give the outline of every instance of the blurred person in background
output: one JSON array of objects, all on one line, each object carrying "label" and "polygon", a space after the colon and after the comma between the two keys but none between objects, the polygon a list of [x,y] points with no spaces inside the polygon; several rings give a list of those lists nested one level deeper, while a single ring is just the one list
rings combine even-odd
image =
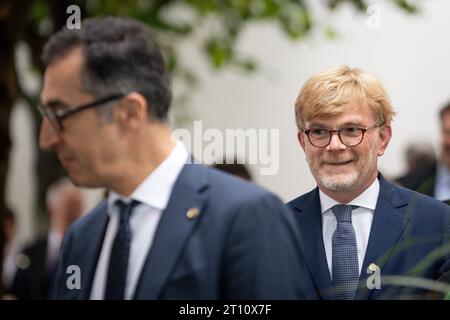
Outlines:
[{"label": "blurred person in background", "polygon": [[83,199],[80,189],[74,186],[66,177],[49,186],[46,195],[46,205],[49,223],[49,228],[47,233],[35,241],[24,249],[17,259],[18,267],[17,272],[10,293],[18,299],[24,300],[33,299],[48,299],[50,294],[59,261],[61,246],[64,236],[68,228],[74,221],[80,217],[83,211]]},{"label": "blurred person in background", "polygon": [[250,171],[245,164],[240,164],[236,158],[231,161],[232,162],[224,160],[222,163],[217,163],[212,166],[217,169],[228,173],[239,177],[246,180],[251,181],[253,180]]},{"label": "blurred person in background", "polygon": [[441,137],[440,146],[440,151],[437,160],[431,161],[431,155],[425,159],[422,159],[418,166],[413,169],[407,176],[395,180],[405,187],[433,197],[450,205],[450,102],[442,107],[439,114],[440,120]]},{"label": "blurred person in background", "polygon": [[395,182],[404,187],[417,191],[418,187],[423,183],[423,181],[435,171],[436,163],[436,155],[433,146],[427,142],[416,142],[408,145],[406,152],[407,169],[405,174],[395,179],[394,182]]},{"label": "blurred person in background", "polygon": [[21,249],[16,236],[16,218],[11,209],[7,208],[6,209],[3,216],[4,220],[3,229],[4,227],[5,244],[3,250],[4,255],[3,260],[2,279],[6,294],[9,293],[17,270],[16,261],[17,256]]}]

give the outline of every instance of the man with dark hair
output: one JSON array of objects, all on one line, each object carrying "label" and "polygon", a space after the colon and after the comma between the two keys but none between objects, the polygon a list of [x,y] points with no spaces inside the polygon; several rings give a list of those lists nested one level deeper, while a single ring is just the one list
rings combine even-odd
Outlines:
[{"label": "man with dark hair", "polygon": [[447,103],[440,111],[441,133],[441,151],[439,159],[432,168],[430,175],[426,177],[417,189],[420,192],[434,197],[439,200],[450,202],[450,103]]},{"label": "man with dark hair", "polygon": [[60,251],[63,237],[68,228],[74,221],[80,217],[83,211],[83,200],[81,190],[77,188],[66,178],[62,178],[49,187],[46,194],[46,205],[49,223],[48,232],[24,248],[21,254],[19,261],[24,262],[17,265],[18,269],[10,293],[20,300],[39,300],[48,299],[50,294],[58,264]]},{"label": "man with dark hair", "polygon": [[4,245],[1,252],[3,255],[3,261],[2,276],[1,280],[7,294],[10,294],[11,289],[15,275],[16,275],[17,269],[16,259],[21,249],[21,247],[17,240],[16,231],[16,218],[13,212],[9,207],[5,207],[3,213],[3,225]]},{"label": "man with dark hair", "polygon": [[147,26],[131,19],[109,17],[84,20],[80,30],[62,30],[50,39],[42,55],[46,66],[40,108],[44,116],[40,136],[41,148],[54,149],[75,185],[109,189],[108,198],[71,227],[64,240],[55,293],[57,299],[294,299],[302,296],[299,280],[303,267],[297,230],[291,217],[279,199],[268,192],[246,182],[202,165],[190,164],[191,158],[183,145],[172,140],[167,118],[171,97],[169,78],[160,52],[152,41]]},{"label": "man with dark hair", "polygon": [[436,160],[431,162],[423,161],[421,162],[419,167],[409,173],[406,178],[399,182],[405,187],[433,197],[450,205],[450,102],[441,108],[439,113],[441,126],[441,144],[440,157]]},{"label": "man with dark hair", "polygon": [[253,180],[249,170],[244,163],[239,163],[238,159],[233,159],[233,161],[226,161],[226,159],[224,159],[223,163],[217,163],[212,166],[217,169],[228,173],[246,180],[251,181]]},{"label": "man with dark hair", "polygon": [[428,142],[415,142],[408,145],[405,152],[407,167],[405,174],[394,179],[395,183],[413,190],[417,190],[420,185],[428,176],[435,171],[436,157],[432,144]]}]

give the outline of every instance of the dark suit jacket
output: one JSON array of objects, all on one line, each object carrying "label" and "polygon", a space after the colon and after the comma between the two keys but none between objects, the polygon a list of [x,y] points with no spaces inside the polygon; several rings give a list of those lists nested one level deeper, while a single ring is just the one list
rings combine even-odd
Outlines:
[{"label": "dark suit jacket", "polygon": [[51,272],[46,260],[47,254],[47,241],[48,237],[45,236],[40,238],[24,249],[22,253],[24,255],[28,258],[29,264],[24,269],[18,268],[12,285],[10,293],[21,300],[40,300],[49,298],[52,277]]},{"label": "dark suit jacket", "polygon": [[[135,299],[293,299],[302,297],[299,280],[302,269],[298,232],[293,218],[289,211],[279,199],[270,193],[243,180],[201,165],[185,165],[175,184],[167,207],[164,211],[156,231],[154,241],[146,259],[134,296]],[[55,298],[62,299],[88,299],[108,220],[106,209],[106,202],[102,202],[91,212],[71,226],[64,241],[60,265],[58,271]],[[72,274],[65,271],[71,265],[78,265],[81,271],[81,289],[68,289],[66,282]],[[185,216],[188,209],[195,207],[200,208],[200,215],[194,219],[189,219]]]},{"label": "dark suit jacket", "polygon": [[[377,202],[364,261],[361,271],[360,284],[357,293],[357,299],[393,299],[426,298],[427,291],[423,289],[412,287],[389,285],[383,281],[384,277],[394,275],[422,277],[429,280],[444,279],[443,275],[450,270],[450,207],[434,199],[390,183],[379,174],[380,186],[380,192]],[[329,271],[323,242],[321,210],[318,187],[312,191],[293,200],[288,204],[293,210],[294,215],[300,228],[301,245],[310,273],[310,277],[305,273],[303,283],[309,299],[333,299],[335,295],[331,291],[331,277]],[[381,270],[381,289],[367,289],[367,278],[372,275],[367,273],[370,263],[375,263]],[[436,255],[426,259],[433,251]],[[446,252],[436,252],[446,247]]]}]

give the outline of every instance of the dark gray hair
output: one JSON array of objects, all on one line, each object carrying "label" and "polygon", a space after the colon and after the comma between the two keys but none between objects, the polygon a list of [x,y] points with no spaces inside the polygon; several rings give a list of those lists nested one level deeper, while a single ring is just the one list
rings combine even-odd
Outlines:
[{"label": "dark gray hair", "polygon": [[[102,18],[90,18],[83,21],[80,29],[69,30],[65,27],[50,38],[43,49],[42,60],[46,67],[75,48],[81,46],[85,60],[85,64],[82,73],[82,80],[85,91],[99,98],[116,94],[126,94],[132,92],[140,92],[147,100],[149,114],[155,119],[161,121],[166,121],[172,97],[170,85],[170,78],[166,70],[163,58],[160,51],[152,39],[149,28],[145,24],[129,18],[119,17],[104,17]],[[103,116],[110,118],[113,109],[101,108]]]}]

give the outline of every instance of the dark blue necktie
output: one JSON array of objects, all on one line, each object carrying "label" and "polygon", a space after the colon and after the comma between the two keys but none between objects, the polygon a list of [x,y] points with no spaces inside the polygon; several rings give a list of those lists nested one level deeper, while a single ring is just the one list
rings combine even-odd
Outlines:
[{"label": "dark blue necktie", "polygon": [[337,221],[337,227],[332,237],[332,286],[337,300],[351,300],[355,299],[358,284],[359,274],[359,267],[355,232],[352,223],[352,210],[358,207],[355,206],[343,205],[336,205],[332,207],[332,211],[336,217]]},{"label": "dark blue necktie", "polygon": [[120,211],[120,218],[119,227],[112,246],[109,263],[106,286],[105,287],[104,300],[120,300],[124,299],[129,256],[131,241],[131,231],[129,221],[132,210],[139,202],[134,200],[127,204],[119,199],[116,203]]}]

